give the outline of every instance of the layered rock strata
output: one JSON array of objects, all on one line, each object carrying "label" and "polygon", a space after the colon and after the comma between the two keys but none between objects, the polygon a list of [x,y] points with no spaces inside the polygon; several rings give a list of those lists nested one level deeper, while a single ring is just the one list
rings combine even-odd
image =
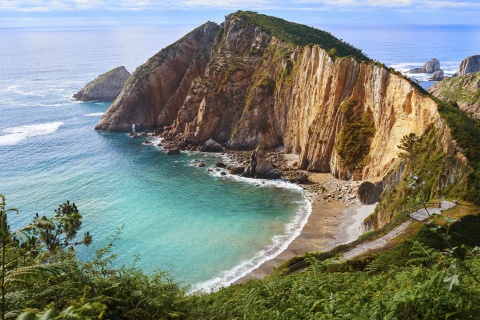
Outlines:
[{"label": "layered rock strata", "polygon": [[96,127],[97,130],[116,131],[129,131],[133,123],[139,127],[150,128],[172,124],[177,117],[178,111],[187,100],[187,96],[193,85],[195,80],[204,75],[209,59],[212,45],[216,37],[219,26],[212,22],[208,22],[190,33],[177,42],[162,50],[137,69],[117,98]]}]

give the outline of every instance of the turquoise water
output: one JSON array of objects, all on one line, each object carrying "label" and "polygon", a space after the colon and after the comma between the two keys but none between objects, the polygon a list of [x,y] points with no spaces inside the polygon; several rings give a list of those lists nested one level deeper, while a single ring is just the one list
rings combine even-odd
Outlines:
[{"label": "turquoise water", "polygon": [[[133,263],[137,254],[141,258],[136,264],[148,273],[158,269],[171,271],[175,279],[194,287],[214,287],[227,284],[265,259],[274,256],[296,233],[309,212],[309,206],[300,189],[282,182],[269,183],[220,175],[217,171],[207,172],[216,162],[222,160],[220,155],[190,153],[168,156],[153,143],[146,145],[143,139],[131,139],[127,134],[95,132],[93,128],[108,107],[109,103],[80,103],[68,99],[87,82],[99,74],[119,65],[125,65],[131,71],[162,47],[181,36],[182,28],[171,30],[162,37],[158,30],[101,30],[13,29],[1,30],[0,75],[0,192],[7,196],[7,204],[18,207],[22,214],[10,217],[11,227],[19,227],[30,221],[36,212],[50,216],[58,205],[67,200],[75,202],[84,216],[83,231],[91,231],[94,241],[91,247],[78,250],[84,260],[92,256],[93,250],[105,246],[117,229],[123,227],[122,234],[114,249],[118,265]],[[201,160],[208,165],[202,169],[194,164]]]},{"label": "turquoise water", "polygon": [[[95,249],[104,246],[117,229],[123,226],[122,234],[114,249],[119,265],[133,263],[136,253],[140,255],[139,266],[148,273],[158,269],[171,271],[175,279],[196,287],[214,288],[231,282],[264,260],[274,256],[298,233],[310,210],[310,206],[299,188],[282,182],[267,182],[243,179],[207,171],[221,156],[187,152],[176,156],[168,156],[153,144],[145,145],[143,139],[132,139],[126,134],[97,132],[92,129],[109,106],[105,103],[79,103],[68,99],[86,83],[100,74],[121,65],[132,71],[156,52],[191,30],[193,26],[170,27],[154,29],[97,28],[41,29],[0,29],[0,166],[0,193],[7,195],[8,205],[19,207],[21,215],[9,217],[12,227],[18,227],[30,221],[36,212],[48,215],[61,203],[68,200],[75,202],[84,216],[83,231],[89,230],[94,238],[93,247],[79,250],[81,257],[87,259]],[[464,44],[465,38],[478,39],[479,29],[427,28],[425,38],[435,38],[435,47],[420,46],[415,54],[405,44],[419,33],[402,27],[397,29],[337,27],[340,37],[362,48],[372,59],[388,58],[387,65],[409,66],[422,63],[434,56],[457,66],[463,57],[480,53],[479,42],[471,41],[469,47]],[[206,168],[195,167],[195,160],[206,162]]]}]

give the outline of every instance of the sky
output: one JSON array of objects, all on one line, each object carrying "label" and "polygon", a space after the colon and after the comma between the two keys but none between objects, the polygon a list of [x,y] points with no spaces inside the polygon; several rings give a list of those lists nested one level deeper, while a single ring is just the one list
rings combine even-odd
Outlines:
[{"label": "sky", "polygon": [[207,21],[222,22],[227,14],[240,10],[248,10],[279,17],[287,20],[309,25],[328,24],[364,24],[377,23],[381,24],[480,25],[480,0],[311,0],[220,0],[216,1],[206,0],[0,0],[0,27],[94,26],[153,25],[187,24],[200,25]]}]

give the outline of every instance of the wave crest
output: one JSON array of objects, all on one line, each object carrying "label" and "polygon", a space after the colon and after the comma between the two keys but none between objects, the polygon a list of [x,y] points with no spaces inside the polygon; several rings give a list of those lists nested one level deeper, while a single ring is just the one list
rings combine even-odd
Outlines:
[{"label": "wave crest", "polygon": [[15,127],[4,129],[1,131],[6,134],[0,135],[0,146],[14,145],[24,140],[32,137],[50,134],[56,132],[60,126],[64,124],[64,122],[50,122],[38,124],[27,125]]}]

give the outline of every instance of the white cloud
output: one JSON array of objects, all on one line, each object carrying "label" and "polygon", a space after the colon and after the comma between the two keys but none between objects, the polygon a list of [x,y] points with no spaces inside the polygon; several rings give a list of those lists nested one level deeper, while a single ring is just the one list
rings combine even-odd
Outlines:
[{"label": "white cloud", "polygon": [[369,0],[366,2],[370,5],[375,6],[394,7],[403,6],[408,7],[412,5],[414,1],[410,0]]},{"label": "white cloud", "polygon": [[320,10],[339,9],[345,10],[363,8],[394,8],[400,10],[407,9],[440,9],[444,8],[473,9],[480,9],[480,0],[441,0],[437,1],[431,0],[282,0],[219,0],[215,1],[209,0],[0,0],[0,13],[12,11],[25,12],[74,10],[89,10],[94,9],[110,11],[127,10],[157,10],[180,9],[184,10],[207,9],[230,9],[235,10],[239,9],[260,10],[272,9],[287,10]]},{"label": "white cloud", "polygon": [[21,11],[37,11],[42,7],[42,11],[51,10],[77,10],[94,9],[115,10],[122,9],[139,10],[148,9],[161,10],[165,9],[212,8],[232,9],[249,8],[256,9],[268,7],[281,7],[283,4],[273,0],[221,0],[217,1],[205,0],[142,0],[138,1],[134,0],[55,0],[51,1],[47,0],[0,0],[0,11],[6,10]]},{"label": "white cloud", "polygon": [[427,6],[435,8],[456,8],[475,9],[480,9],[480,2],[476,1],[475,2],[467,1],[426,1],[426,6]]},{"label": "white cloud", "polygon": [[266,5],[270,5],[273,3],[268,0],[221,0],[217,1],[205,0],[183,0],[179,1],[182,5],[190,7],[207,7],[230,8],[235,8],[256,7],[261,7]]}]

